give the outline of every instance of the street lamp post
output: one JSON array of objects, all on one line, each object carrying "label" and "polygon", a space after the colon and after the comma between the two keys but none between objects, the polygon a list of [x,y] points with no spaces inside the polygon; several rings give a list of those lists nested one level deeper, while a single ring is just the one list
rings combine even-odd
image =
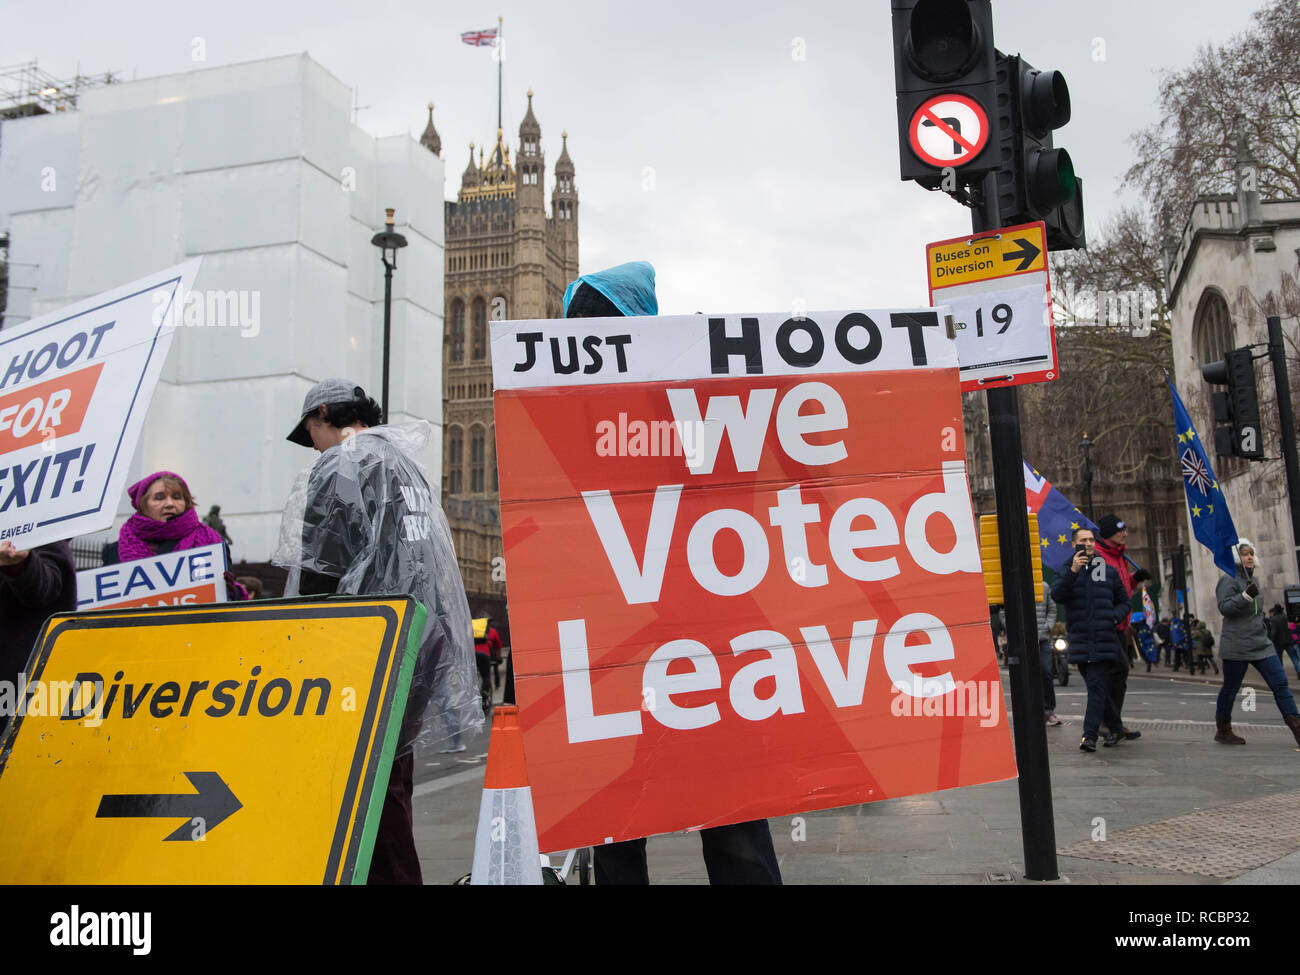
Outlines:
[{"label": "street lamp post", "polygon": [[396,266],[397,250],[407,245],[407,238],[394,230],[394,208],[386,208],[386,219],[385,230],[375,234],[370,242],[381,250],[381,260],[385,269],[382,380],[381,406],[384,424],[389,422],[389,387],[392,273]]},{"label": "street lamp post", "polygon": [[1093,446],[1093,442],[1089,440],[1087,433],[1085,432],[1080,446],[1084,452],[1084,472],[1085,500],[1088,518],[1095,523],[1095,516],[1093,508],[1092,491],[1093,474],[1090,462],[1090,451]]}]

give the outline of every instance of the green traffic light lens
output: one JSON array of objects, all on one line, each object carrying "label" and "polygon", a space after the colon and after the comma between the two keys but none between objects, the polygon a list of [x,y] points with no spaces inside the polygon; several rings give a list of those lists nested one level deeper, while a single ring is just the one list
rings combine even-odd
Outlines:
[{"label": "green traffic light lens", "polygon": [[1072,200],[1077,193],[1077,181],[1071,159],[1067,151],[1063,149],[1036,149],[1031,153],[1026,166],[1027,187],[1030,201],[1035,209],[1040,212],[1050,211]]},{"label": "green traffic light lens", "polygon": [[1077,185],[1076,177],[1071,158],[1065,149],[1052,150],[1057,153],[1056,166],[1057,181],[1062,193],[1060,204],[1066,203],[1073,199],[1076,193]]}]

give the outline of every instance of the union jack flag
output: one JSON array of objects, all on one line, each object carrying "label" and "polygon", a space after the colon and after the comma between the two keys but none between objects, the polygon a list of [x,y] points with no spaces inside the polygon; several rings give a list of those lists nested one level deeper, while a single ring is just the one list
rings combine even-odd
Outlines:
[{"label": "union jack flag", "polygon": [[495,46],[498,35],[498,28],[492,28],[490,29],[462,32],[460,36],[463,43],[473,46]]},{"label": "union jack flag", "polygon": [[1181,462],[1183,477],[1188,483],[1202,494],[1209,495],[1213,478],[1205,461],[1192,448],[1188,448],[1181,454]]}]

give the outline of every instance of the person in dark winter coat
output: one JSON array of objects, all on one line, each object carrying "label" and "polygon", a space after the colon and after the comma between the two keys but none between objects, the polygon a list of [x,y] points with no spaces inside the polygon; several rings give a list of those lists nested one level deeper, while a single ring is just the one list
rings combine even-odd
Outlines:
[{"label": "person in dark winter coat", "polygon": [[1087,702],[1080,750],[1095,752],[1099,727],[1104,715],[1108,731],[1104,744],[1110,747],[1125,739],[1122,718],[1110,690],[1123,653],[1116,624],[1129,616],[1129,597],[1117,571],[1104,561],[1096,551],[1095,536],[1090,529],[1081,526],[1071,535],[1077,554],[1059,572],[1052,590],[1053,598],[1065,608],[1070,662],[1077,666],[1087,686]]},{"label": "person in dark winter coat", "polygon": [[1283,653],[1289,655],[1298,677],[1300,677],[1300,647],[1293,639],[1291,627],[1281,604],[1275,604],[1270,611],[1268,621],[1269,635],[1274,645],[1279,661],[1283,663]]},{"label": "person in dark winter coat", "polygon": [[1215,674],[1219,674],[1219,668],[1214,659],[1214,649],[1215,641],[1204,621],[1198,621],[1194,631],[1195,645],[1194,667],[1204,674],[1209,666],[1213,666]]},{"label": "person in dark winter coat", "polygon": [[[1136,576],[1130,567],[1126,552],[1128,532],[1127,524],[1114,514],[1107,514],[1098,521],[1096,537],[1096,553],[1116,571],[1127,596],[1131,598],[1136,589]],[[1114,669],[1111,675],[1111,695],[1114,699],[1118,711],[1123,712],[1126,695],[1128,675],[1132,662],[1129,651],[1131,635],[1130,617],[1126,613],[1124,619],[1117,624],[1120,640],[1121,652],[1118,660],[1119,666]]]},{"label": "person in dark winter coat", "polygon": [[1161,618],[1156,628],[1156,632],[1164,662],[1167,667],[1172,665],[1172,658],[1173,644],[1170,619],[1166,616]]},{"label": "person in dark winter coat", "polygon": [[[37,547],[29,551],[17,550],[10,541],[0,542],[0,678],[17,689],[42,626],[53,613],[75,611],[77,604],[75,565],[69,543],[61,541]],[[11,716],[0,714],[0,734],[4,730]]]},{"label": "person in dark winter coat", "polygon": [[1216,588],[1216,596],[1224,621],[1219,643],[1220,656],[1223,661],[1223,683],[1217,699],[1215,741],[1224,744],[1245,744],[1245,740],[1233,732],[1230,721],[1232,706],[1249,666],[1253,664],[1272,690],[1277,706],[1300,747],[1300,712],[1290,691],[1280,659],[1268,634],[1259,587],[1253,576],[1256,564],[1255,550],[1251,544],[1243,540],[1237,547],[1238,566],[1235,576],[1222,575]]}]

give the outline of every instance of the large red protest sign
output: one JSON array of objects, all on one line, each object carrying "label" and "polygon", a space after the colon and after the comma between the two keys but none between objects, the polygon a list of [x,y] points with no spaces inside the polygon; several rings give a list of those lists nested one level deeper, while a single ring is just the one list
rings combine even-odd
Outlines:
[{"label": "large red protest sign", "polygon": [[1015,770],[990,632],[967,482],[955,350],[933,310],[831,313],[787,322],[782,315],[501,323],[493,332],[497,448],[513,649],[529,773],[542,847],[557,849],[1007,779]]}]

